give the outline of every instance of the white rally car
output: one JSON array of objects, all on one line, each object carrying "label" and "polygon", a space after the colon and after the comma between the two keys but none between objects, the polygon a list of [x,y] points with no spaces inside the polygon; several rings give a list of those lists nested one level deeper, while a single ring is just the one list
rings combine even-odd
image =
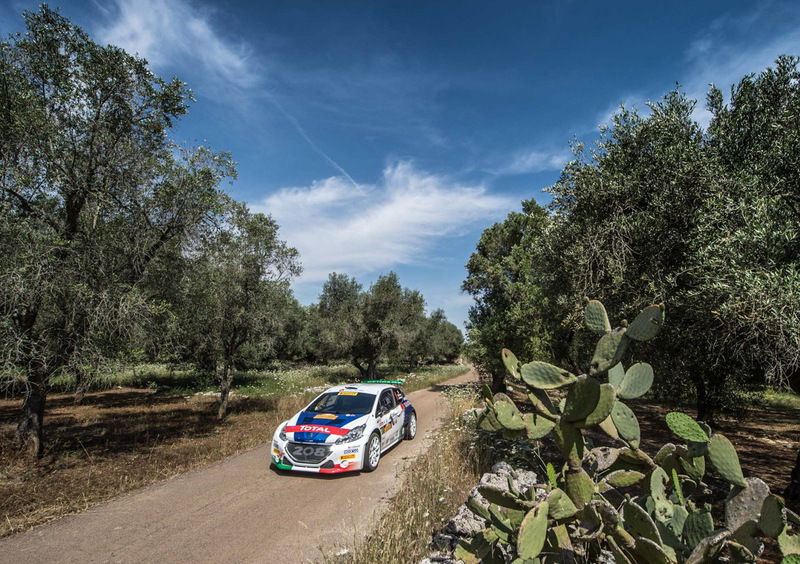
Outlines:
[{"label": "white rally car", "polygon": [[324,392],[293,417],[278,426],[273,437],[271,457],[272,464],[278,469],[320,473],[336,473],[361,470],[371,472],[377,468],[382,453],[404,439],[413,439],[416,433],[417,422],[415,410],[400,388],[398,381],[370,381],[361,383],[335,386]]}]

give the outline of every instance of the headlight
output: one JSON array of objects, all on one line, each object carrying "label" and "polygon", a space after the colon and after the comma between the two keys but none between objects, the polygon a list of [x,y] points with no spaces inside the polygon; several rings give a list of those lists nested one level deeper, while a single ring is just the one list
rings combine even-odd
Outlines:
[{"label": "headlight", "polygon": [[282,441],[286,441],[289,439],[288,438],[285,432],[285,428],[287,423],[282,424],[280,428],[279,437]]},{"label": "headlight", "polygon": [[354,441],[360,439],[363,435],[367,424],[363,424],[357,427],[356,427],[351,430],[345,435],[341,437],[337,440],[335,444],[340,444]]}]

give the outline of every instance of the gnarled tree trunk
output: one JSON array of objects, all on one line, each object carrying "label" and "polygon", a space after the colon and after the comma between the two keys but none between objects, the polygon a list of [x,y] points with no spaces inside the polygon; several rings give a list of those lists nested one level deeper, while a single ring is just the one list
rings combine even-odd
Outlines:
[{"label": "gnarled tree trunk", "polygon": [[29,374],[29,389],[22,406],[22,414],[16,430],[16,440],[19,447],[26,449],[32,458],[42,457],[43,449],[43,430],[45,406],[47,393],[47,376],[43,371],[35,370]]},{"label": "gnarled tree trunk", "polygon": [[218,410],[218,419],[222,420],[226,417],[232,381],[233,371],[233,363],[231,359],[226,359],[220,385],[220,402]]},{"label": "gnarled tree trunk", "polygon": [[795,465],[792,471],[789,485],[784,492],[784,497],[796,508],[800,507],[800,451],[799,449]]}]

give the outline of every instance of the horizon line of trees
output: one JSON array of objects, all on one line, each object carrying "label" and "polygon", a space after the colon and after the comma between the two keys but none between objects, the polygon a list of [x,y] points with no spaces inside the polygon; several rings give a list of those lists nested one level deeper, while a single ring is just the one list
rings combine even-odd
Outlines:
[{"label": "horizon line of trees", "polygon": [[224,194],[221,184],[236,178],[236,167],[229,153],[177,146],[168,136],[174,122],[188,111],[193,94],[181,80],[163,80],[151,72],[146,61],[112,45],[100,45],[56,11],[44,6],[24,13],[26,30],[0,42],[0,384],[22,390],[23,403],[15,440],[35,457],[43,452],[46,402],[54,376],[65,374],[75,377],[76,402],[91,385],[92,376],[111,362],[140,353],[145,359],[190,363],[220,379],[219,418],[225,417],[234,370],[239,363],[254,367],[276,358],[323,361],[345,358],[359,368],[361,376],[374,376],[379,361],[396,360],[409,364],[451,360],[459,354],[463,335],[438,309],[426,317],[421,293],[403,288],[394,272],[379,278],[367,291],[348,276],[332,274],[317,304],[303,308],[294,297],[289,283],[302,272],[297,252],[278,237],[278,226],[270,216],[253,212]]}]

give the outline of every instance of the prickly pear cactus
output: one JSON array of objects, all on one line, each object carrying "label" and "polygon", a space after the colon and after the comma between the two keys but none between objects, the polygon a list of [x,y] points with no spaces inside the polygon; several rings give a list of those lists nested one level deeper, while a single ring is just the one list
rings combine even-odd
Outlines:
[{"label": "prickly pear cactus", "polygon": [[[485,409],[478,428],[520,440],[536,440],[551,434],[565,461],[561,469],[547,463],[547,482],[522,492],[478,488],[490,505],[468,504],[469,509],[486,522],[486,529],[458,545],[455,556],[467,562],[531,562],[546,564],[572,560],[593,562],[609,552],[618,563],[696,564],[718,562],[756,562],[766,537],[776,538],[787,562],[800,563],[800,537],[789,529],[800,524],[800,520],[760,479],[744,477],[734,445],[725,437],[681,412],[668,413],[665,424],[682,443],[666,443],[653,458],[640,449],[640,428],[635,413],[624,401],[645,396],[654,382],[653,368],[647,363],[635,363],[626,370],[622,363],[634,343],[654,339],[666,321],[664,305],[647,306],[626,326],[613,329],[603,304],[591,299],[585,309],[585,328],[600,336],[591,363],[580,376],[545,362],[520,363],[512,352],[504,349],[501,356],[515,385],[528,387],[527,401],[519,406],[507,395],[484,392]],[[710,475],[728,484],[728,490],[722,499],[709,501],[704,481]],[[603,432],[614,446],[594,447],[583,434],[593,427]],[[719,527],[713,515],[725,516]],[[547,491],[546,498],[534,493],[538,489]]]}]

